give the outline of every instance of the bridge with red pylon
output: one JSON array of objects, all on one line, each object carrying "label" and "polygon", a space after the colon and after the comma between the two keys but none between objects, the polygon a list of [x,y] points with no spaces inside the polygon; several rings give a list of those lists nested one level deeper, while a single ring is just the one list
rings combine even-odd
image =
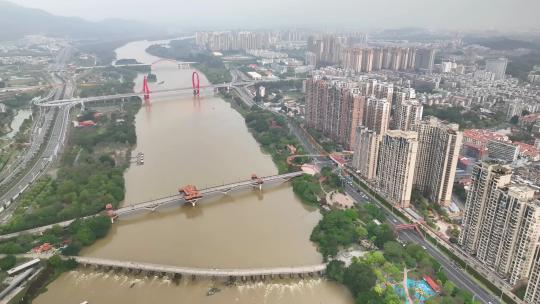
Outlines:
[{"label": "bridge with red pylon", "polygon": [[150,98],[150,89],[149,89],[147,76],[145,74],[143,81],[143,98],[145,102],[148,102]]},{"label": "bridge with red pylon", "polygon": [[[264,185],[268,185],[285,182],[304,174],[303,170],[297,172],[261,177],[253,174],[249,179],[224,185],[211,187],[202,189],[198,189],[195,185],[187,185],[180,188],[177,194],[130,205],[114,210],[112,205],[108,204],[105,208],[105,214],[109,216],[113,220],[126,215],[148,211],[152,212],[162,207],[166,206],[190,204],[194,206],[203,199],[213,197],[220,195],[226,195],[233,191],[238,191],[244,189],[257,189],[261,190]],[[40,234],[50,229],[55,226],[66,227],[70,225],[74,220],[70,220],[18,232],[2,235],[0,235],[0,241],[11,239],[26,234],[31,235]],[[103,213],[100,213],[95,215],[91,215],[83,218],[92,218]]]},{"label": "bridge with red pylon", "polygon": [[200,80],[199,75],[195,70],[192,74],[192,79],[193,95],[198,97],[199,95],[200,97]]},{"label": "bridge with red pylon", "polygon": [[[133,97],[143,97],[143,99],[147,96],[168,93],[179,93],[189,91],[194,92],[195,96],[200,96],[200,93],[204,90],[213,90],[222,88],[229,89],[232,87],[248,86],[256,84],[257,81],[238,82],[234,82],[201,86],[200,82],[196,82],[197,76],[192,75],[192,86],[158,90],[150,90],[148,87],[148,82],[143,80],[143,89],[139,92],[99,96],[80,98],[63,99],[50,101],[44,100],[35,103],[36,105],[44,107],[57,107],[67,105],[116,100]],[[198,84],[198,86],[194,85]]]}]

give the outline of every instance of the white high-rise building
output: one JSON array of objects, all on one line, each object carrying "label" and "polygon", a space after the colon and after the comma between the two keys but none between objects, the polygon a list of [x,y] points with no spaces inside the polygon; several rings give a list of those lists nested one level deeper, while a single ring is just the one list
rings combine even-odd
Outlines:
[{"label": "white high-rise building", "polygon": [[378,189],[395,204],[405,208],[409,206],[411,197],[414,177],[414,172],[418,149],[417,133],[397,130],[386,131],[386,133],[382,138],[380,146],[379,158],[376,177]]},{"label": "white high-rise building", "polygon": [[363,119],[362,119],[364,126],[382,136],[388,129],[390,110],[390,103],[385,99],[381,99],[370,97],[364,104]]},{"label": "white high-rise building", "polygon": [[504,79],[508,62],[508,58],[499,58],[495,59],[486,59],[486,71],[490,72],[494,74],[494,79],[497,80]]},{"label": "white high-rise building", "polygon": [[535,250],[538,245],[538,240],[540,233],[540,201],[535,199],[535,190],[526,186],[511,186],[507,188],[497,190],[497,194],[489,203],[481,233],[477,258],[493,269],[503,278],[513,285],[523,281],[528,277],[533,261]]},{"label": "white high-rise building", "polygon": [[538,254],[540,231],[540,203],[535,194],[535,190],[528,186],[511,184],[512,173],[509,166],[501,165],[496,162],[490,161],[477,164],[473,170],[471,187],[468,194],[459,241],[459,245],[467,252],[488,268],[496,273],[503,279],[513,286],[524,282],[528,279],[529,283],[526,293],[525,300],[529,303],[539,303],[540,295],[540,266]]},{"label": "white high-rise building", "polygon": [[422,119],[423,111],[423,107],[421,103],[416,100],[404,100],[406,101],[396,103],[396,109],[395,114],[393,118],[393,129],[405,131],[416,131],[416,126]]},{"label": "white high-rise building", "polygon": [[378,159],[380,136],[374,131],[370,130],[364,126],[358,126],[356,133],[356,142],[352,165],[362,177],[368,180],[374,180],[376,176],[377,163]]},{"label": "white high-rise building", "polygon": [[531,269],[529,276],[527,287],[524,299],[526,303],[540,303],[540,246],[537,246]]},{"label": "white high-rise building", "polygon": [[416,129],[418,133],[418,157],[416,162],[414,186],[426,196],[432,202],[446,206],[450,205],[457,164],[463,138],[462,132],[460,132],[458,124],[447,124],[433,117],[429,118],[417,124]]},{"label": "white high-rise building", "polygon": [[497,190],[509,184],[511,180],[511,168],[507,166],[501,165],[495,162],[482,162],[475,165],[471,175],[471,184],[468,192],[465,210],[462,222],[462,229],[459,238],[459,245],[467,252],[472,255],[476,255],[481,241],[480,237],[488,209],[489,202],[497,195]]},{"label": "white high-rise building", "polygon": [[315,67],[317,64],[317,54],[316,54],[313,52],[312,52],[309,51],[305,53],[305,63],[306,65]]}]

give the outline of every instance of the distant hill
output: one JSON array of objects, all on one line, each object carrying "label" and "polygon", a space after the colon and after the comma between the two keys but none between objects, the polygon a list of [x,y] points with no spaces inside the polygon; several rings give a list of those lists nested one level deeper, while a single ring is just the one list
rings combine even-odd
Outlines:
[{"label": "distant hill", "polygon": [[99,22],[93,22],[74,17],[65,17],[54,15],[42,10],[24,7],[4,0],[0,0],[0,36],[0,40],[14,40],[30,34],[45,34],[51,36],[67,36],[77,39],[109,38],[124,37],[127,35],[138,35],[136,36],[156,34],[157,29],[139,22],[117,19],[109,19]]}]

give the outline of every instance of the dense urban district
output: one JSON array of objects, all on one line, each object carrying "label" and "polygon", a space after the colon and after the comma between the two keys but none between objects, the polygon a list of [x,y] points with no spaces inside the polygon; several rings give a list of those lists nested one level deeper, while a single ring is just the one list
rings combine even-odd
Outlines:
[{"label": "dense urban district", "polygon": [[[513,37],[477,33],[425,32],[418,30],[326,33],[296,29],[292,30],[186,32],[164,41],[157,36],[137,37],[157,40],[145,52],[171,64],[174,69],[189,70],[191,87],[165,90],[202,103],[207,96],[222,98],[242,116],[251,135],[274,162],[278,175],[262,177],[255,174],[245,181],[225,181],[223,186],[184,185],[176,195],[129,206],[124,205],[126,186],[124,172],[131,166],[146,166],[143,152],[137,152],[136,114],[149,108],[162,91],[149,89],[149,84],[163,83],[153,65],[130,58],[116,58],[115,50],[129,40],[89,41],[40,35],[0,42],[0,300],[4,303],[29,303],[47,290],[47,286],[67,271],[92,265],[96,271],[148,272],[176,280],[225,278],[227,282],[209,290],[207,296],[250,280],[270,280],[287,276],[299,281],[318,276],[345,286],[356,303],[540,303],[540,36],[534,35]],[[177,204],[187,208],[202,208],[206,196],[262,187],[274,181],[288,181],[296,197],[322,215],[309,236],[321,255],[322,264],[310,269],[294,265],[287,269],[243,270],[197,269],[138,264],[80,256],[81,250],[106,237],[113,226],[128,214],[155,210],[166,204]],[[210,83],[200,83],[203,75]]]}]

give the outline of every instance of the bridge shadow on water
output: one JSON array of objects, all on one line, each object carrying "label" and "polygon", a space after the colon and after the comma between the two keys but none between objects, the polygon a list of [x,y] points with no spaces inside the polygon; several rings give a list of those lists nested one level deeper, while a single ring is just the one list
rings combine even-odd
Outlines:
[{"label": "bridge shadow on water", "polygon": [[[140,223],[144,221],[153,220],[160,220],[179,216],[180,215],[185,216],[186,219],[192,219],[200,217],[204,215],[204,210],[207,210],[225,205],[232,204],[251,199],[250,203],[264,202],[264,196],[276,192],[292,189],[289,183],[281,183],[272,185],[264,186],[262,190],[255,188],[242,190],[227,194],[216,194],[201,200],[194,206],[188,203],[180,202],[170,204],[153,211],[142,210],[139,212],[123,216],[117,220],[123,225],[131,225]],[[306,210],[312,212],[319,209],[302,204]],[[298,199],[290,203],[300,203]]]}]

